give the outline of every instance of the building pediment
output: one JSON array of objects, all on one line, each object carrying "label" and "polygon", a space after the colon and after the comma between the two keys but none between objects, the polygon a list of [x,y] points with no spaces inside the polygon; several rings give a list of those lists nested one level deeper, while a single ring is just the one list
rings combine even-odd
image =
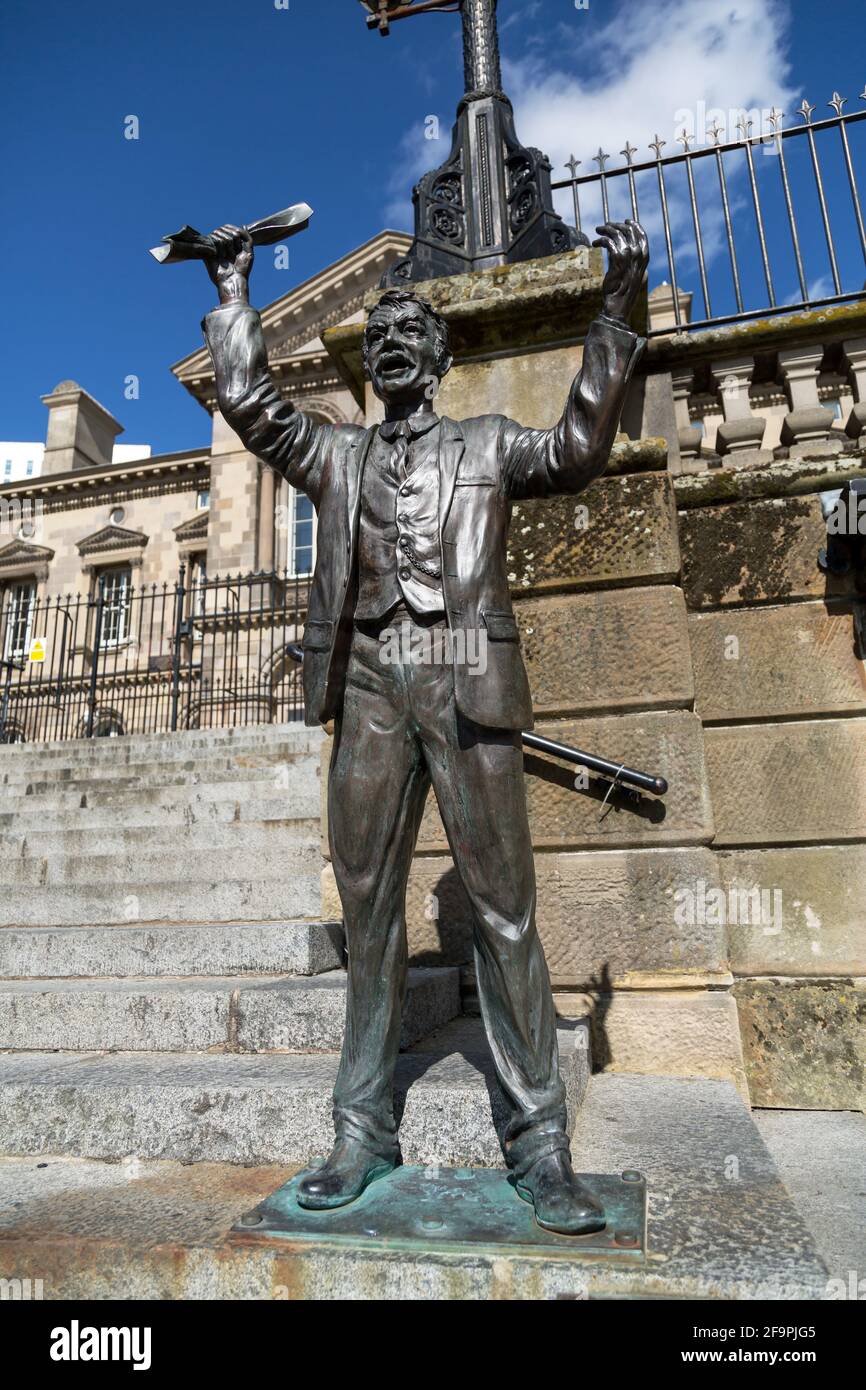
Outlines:
[{"label": "building pediment", "polygon": [[174,534],[178,543],[184,543],[199,540],[206,540],[208,535],[209,519],[209,510],[204,509],[199,511],[193,516],[174,528]]},{"label": "building pediment", "polygon": [[22,565],[32,564],[38,567],[51,561],[55,553],[54,549],[29,543],[23,540],[15,540],[0,550],[0,571],[7,572],[11,568],[17,568]]},{"label": "building pediment", "polygon": [[76,545],[81,556],[87,556],[103,552],[130,551],[141,550],[147,545],[149,537],[140,532],[112,524],[104,527],[86,537]]}]

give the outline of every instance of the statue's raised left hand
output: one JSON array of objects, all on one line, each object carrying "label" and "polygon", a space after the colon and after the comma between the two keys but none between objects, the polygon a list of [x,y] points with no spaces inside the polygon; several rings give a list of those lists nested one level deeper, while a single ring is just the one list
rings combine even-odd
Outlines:
[{"label": "statue's raised left hand", "polygon": [[599,235],[592,246],[604,248],[608,254],[608,267],[603,284],[603,307],[605,315],[627,323],[646,274],[649,258],[649,248],[646,233],[638,223],[630,219],[623,223],[606,223],[596,228]]}]

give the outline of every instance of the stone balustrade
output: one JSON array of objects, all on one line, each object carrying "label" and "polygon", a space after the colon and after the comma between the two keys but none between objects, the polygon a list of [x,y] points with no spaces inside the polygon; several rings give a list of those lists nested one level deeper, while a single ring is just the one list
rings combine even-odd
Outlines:
[{"label": "stone balustrade", "polygon": [[848,305],[833,309],[803,312],[688,333],[674,332],[651,339],[624,416],[624,427],[631,437],[662,436],[668,440],[672,473],[698,473],[708,468],[753,467],[792,458],[825,458],[853,452],[866,428],[866,306]]}]

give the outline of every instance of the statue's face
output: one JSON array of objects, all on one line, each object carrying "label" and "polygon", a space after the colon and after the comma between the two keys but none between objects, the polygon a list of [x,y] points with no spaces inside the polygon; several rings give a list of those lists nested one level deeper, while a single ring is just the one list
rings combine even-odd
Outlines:
[{"label": "statue's face", "polygon": [[394,306],[380,306],[372,311],[366,332],[366,360],[375,394],[387,403],[404,404],[433,397],[442,371],[439,355],[438,336],[435,327],[421,307],[411,303]]}]

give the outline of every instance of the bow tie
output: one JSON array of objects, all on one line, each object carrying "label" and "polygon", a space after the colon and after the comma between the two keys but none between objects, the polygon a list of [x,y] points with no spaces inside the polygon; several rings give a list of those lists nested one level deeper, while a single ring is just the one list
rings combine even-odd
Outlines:
[{"label": "bow tie", "polygon": [[379,434],[390,443],[399,438],[410,440],[422,434],[427,432],[439,423],[439,418],[435,413],[425,412],[414,415],[407,420],[386,421],[379,425]]}]

